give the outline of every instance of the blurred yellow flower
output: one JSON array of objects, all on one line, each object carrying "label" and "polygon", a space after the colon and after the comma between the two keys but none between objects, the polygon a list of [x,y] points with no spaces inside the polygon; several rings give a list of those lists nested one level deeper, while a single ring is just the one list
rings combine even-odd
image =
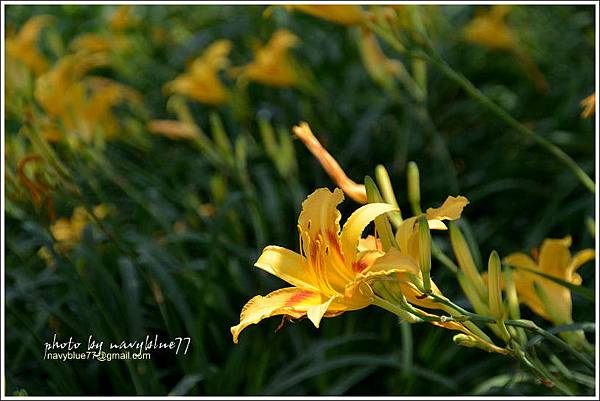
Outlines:
[{"label": "blurred yellow flower", "polygon": [[133,7],[131,4],[117,7],[115,12],[109,17],[107,27],[109,28],[99,33],[83,33],[72,40],[69,46],[73,52],[90,53],[104,53],[111,55],[122,53],[131,48],[132,43],[127,34],[123,31],[135,23],[130,12]]},{"label": "blurred yellow flower", "polygon": [[127,5],[118,6],[111,16],[110,15],[109,23],[111,30],[115,31],[119,31],[124,30],[135,24],[135,20],[132,16],[133,5],[129,4]]},{"label": "blurred yellow flower", "polygon": [[355,25],[360,24],[366,19],[366,14],[360,5],[335,5],[295,4],[293,5],[283,5],[288,10],[297,10],[311,15],[334,23],[346,25]]},{"label": "blurred yellow flower", "polygon": [[24,65],[37,76],[45,72],[48,68],[48,61],[39,51],[36,45],[40,31],[49,23],[51,16],[40,15],[31,18],[24,24],[18,34],[14,35],[7,35],[6,42],[6,54],[8,63],[19,62]]},{"label": "blurred yellow flower", "polygon": [[250,80],[267,85],[282,87],[296,86],[299,82],[298,69],[295,62],[289,53],[289,49],[297,45],[300,41],[298,37],[289,31],[284,29],[280,29],[275,32],[267,44],[263,46],[259,46],[255,51],[254,61],[245,66],[231,69],[231,75],[244,77]]},{"label": "blurred yellow flower", "polygon": [[189,140],[198,138],[200,134],[197,126],[193,124],[174,120],[153,120],[148,123],[148,129],[150,133],[161,135],[174,140]]},{"label": "blurred yellow flower", "polygon": [[581,113],[581,117],[586,118],[588,118],[592,116],[595,112],[596,105],[596,101],[595,92],[589,96],[582,100],[580,104],[583,108],[582,112]]},{"label": "blurred yellow flower", "polygon": [[518,268],[514,271],[513,276],[519,298],[524,303],[530,307],[533,312],[547,320],[551,321],[556,325],[568,324],[572,323],[572,306],[571,293],[568,288],[535,273],[537,271],[576,285],[580,285],[582,281],[581,276],[575,272],[582,265],[595,258],[595,251],[591,249],[585,249],[572,256],[569,250],[572,241],[570,236],[560,239],[546,239],[542,244],[538,255],[531,257],[523,253],[513,253],[504,259],[505,263]]},{"label": "blurred yellow flower", "polygon": [[479,12],[477,16],[465,27],[464,34],[466,40],[473,42],[488,48],[510,50],[518,46],[517,41],[512,31],[506,23],[505,18],[510,10],[511,6],[507,5],[496,5],[491,7],[488,12]]},{"label": "blurred yellow flower", "polygon": [[303,203],[298,226],[300,238],[300,254],[282,247],[270,246],[265,248],[255,265],[260,268],[283,279],[293,286],[277,290],[265,296],[256,296],[247,303],[242,310],[239,324],[231,328],[233,341],[237,343],[238,336],[243,329],[264,319],[276,315],[286,315],[295,318],[307,316],[317,328],[322,318],[336,316],[344,312],[364,308],[372,303],[373,293],[369,284],[378,277],[389,275],[407,270],[415,271],[419,269],[409,258],[396,258],[393,266],[377,263],[377,258],[383,256],[383,252],[372,250],[359,253],[358,244],[365,227],[379,215],[395,210],[393,206],[381,203],[375,203],[362,206],[349,217],[341,231],[339,223],[341,216],[336,206],[344,199],[342,190],[336,188],[333,193],[324,187],[313,192]]},{"label": "blurred yellow flower", "polygon": [[111,138],[117,133],[118,123],[112,112],[112,107],[123,101],[135,103],[140,102],[140,96],[133,90],[126,86],[106,78],[96,77],[84,77],[86,73],[93,68],[108,65],[105,55],[99,53],[91,54],[75,53],[62,58],[46,73],[37,79],[34,93],[35,97],[53,123],[46,127],[49,131],[48,135],[44,134],[48,140],[55,139],[59,127],[71,137],[81,139],[87,142],[91,141],[99,134],[106,138]]},{"label": "blurred yellow flower", "polygon": [[466,40],[490,49],[509,51],[519,59],[530,78],[534,83],[539,91],[544,92],[548,90],[548,84],[543,75],[529,54],[521,47],[517,38],[510,27],[506,23],[505,18],[513,6],[508,5],[493,5],[488,12],[479,12],[475,18],[464,28],[464,37]]},{"label": "blurred yellow flower", "polygon": [[399,76],[404,67],[399,60],[390,59],[384,54],[379,45],[375,34],[369,30],[362,30],[359,43],[359,47],[364,65],[367,71],[373,80],[385,88],[389,88],[393,86],[393,80]]},{"label": "blurred yellow flower", "polygon": [[70,44],[70,49],[77,53],[99,53],[122,52],[127,50],[130,46],[130,42],[124,34],[115,34],[111,33],[107,35],[103,35],[94,33],[85,33],[75,38]]},{"label": "blurred yellow flower", "polygon": [[10,29],[6,32],[5,73],[4,90],[6,102],[6,117],[14,116],[21,119],[26,111],[30,102],[33,80],[37,76],[43,74],[48,68],[48,62],[44,55],[36,48],[40,31],[50,22],[51,16],[40,15],[31,18],[25,22],[17,34]]},{"label": "blurred yellow flower", "polygon": [[367,198],[365,186],[357,183],[350,179],[330,153],[324,148],[311,131],[310,127],[307,122],[302,122],[297,126],[293,127],[293,132],[304,144],[311,152],[320,163],[325,170],[338,187],[342,189],[344,193],[357,202],[362,204],[367,203]]},{"label": "blurred yellow flower", "polygon": [[[71,218],[60,218],[55,223],[50,226],[50,230],[56,241],[56,249],[63,252],[69,250],[80,241],[82,232],[84,228],[92,219],[84,207],[76,207],[73,212]],[[108,213],[108,206],[102,204],[95,207],[92,211],[96,219],[104,219]]]},{"label": "blurred yellow flower", "polygon": [[173,81],[167,83],[164,88],[165,92],[169,94],[179,94],[199,102],[209,104],[216,105],[224,103],[228,100],[229,95],[227,90],[219,78],[219,71],[228,66],[229,62],[227,57],[233,44],[227,40],[218,40],[210,45],[201,56],[194,60],[188,67],[185,72],[176,77]]}]

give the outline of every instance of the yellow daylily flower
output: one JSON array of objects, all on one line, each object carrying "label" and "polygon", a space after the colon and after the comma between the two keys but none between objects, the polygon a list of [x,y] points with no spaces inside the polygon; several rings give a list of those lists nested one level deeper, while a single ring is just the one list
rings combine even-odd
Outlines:
[{"label": "yellow daylily flower", "polygon": [[[585,249],[572,256],[569,250],[572,242],[571,236],[560,239],[546,239],[542,244],[538,255],[531,257],[523,253],[513,253],[505,258],[503,262],[518,268],[512,273],[519,300],[527,305],[533,312],[547,320],[551,321],[556,325],[569,324],[573,323],[572,316],[572,304],[571,293],[569,289],[559,284],[527,270],[538,271],[576,285],[580,285],[582,281],[581,276],[575,272],[582,265],[595,258],[595,251],[591,249]],[[526,269],[518,269],[519,266]]]},{"label": "yellow daylily flower", "polygon": [[302,122],[297,126],[293,127],[293,132],[305,145],[309,149],[338,187],[345,191],[343,192],[357,202],[362,204],[367,203],[367,196],[365,186],[357,183],[350,179],[330,153],[324,148],[311,131],[310,127],[307,122]]},{"label": "yellow daylily flower", "polygon": [[[91,217],[83,207],[76,207],[73,212],[72,216],[69,218],[60,218],[55,223],[50,226],[50,230],[57,242],[56,249],[63,252],[69,250],[80,241],[83,230],[87,224],[91,221]],[[107,215],[109,210],[107,205],[102,204],[97,206],[93,209],[94,216],[98,219],[104,219]]]},{"label": "yellow daylily flower", "polygon": [[509,11],[511,6],[505,5],[492,6],[488,12],[479,12],[473,20],[465,27],[464,34],[465,39],[472,42],[488,48],[510,50],[518,47],[517,41],[512,31],[506,23],[505,18]]},{"label": "yellow daylily flower", "polygon": [[219,78],[219,71],[226,67],[229,63],[227,57],[232,47],[232,43],[228,40],[218,40],[210,45],[203,54],[192,62],[185,72],[177,77],[172,81],[166,84],[164,88],[166,93],[173,94],[179,94],[201,103],[216,105],[225,103],[228,99],[229,95],[227,90]]},{"label": "yellow daylily flower", "polygon": [[78,102],[85,97],[85,87],[81,81],[84,76],[90,69],[107,64],[107,60],[103,57],[99,55],[87,56],[80,53],[66,56],[59,60],[57,62],[50,71],[40,77],[36,82],[35,95],[36,99],[44,109],[49,116],[53,117],[62,116],[66,117],[70,109],[76,107]]},{"label": "yellow daylily flower", "polygon": [[596,101],[595,92],[589,96],[582,100],[580,103],[583,109],[581,113],[581,117],[584,118],[588,118],[592,116],[595,112],[596,105]]},{"label": "yellow daylily flower", "polygon": [[526,72],[540,91],[548,91],[548,85],[542,73],[527,52],[521,47],[517,38],[511,29],[506,23],[505,19],[512,7],[509,5],[493,5],[488,12],[479,12],[475,18],[464,28],[464,38],[468,41],[490,49],[502,50],[510,52],[520,60]]},{"label": "yellow daylily flower", "polygon": [[[437,208],[428,208],[425,213],[428,223],[430,229],[441,230],[447,230],[447,226],[444,224],[443,220],[455,220],[459,219],[465,206],[469,203],[468,199],[463,196],[448,196],[441,206]],[[395,237],[398,244],[403,255],[409,256],[415,260],[419,260],[419,245],[418,226],[417,222],[418,216],[413,216],[403,221],[398,228]]]},{"label": "yellow daylily flower", "polygon": [[334,23],[345,25],[357,25],[362,23],[365,19],[367,14],[364,11],[360,5],[333,5],[295,4],[293,5],[283,5],[288,10],[297,10]]},{"label": "yellow daylily flower", "polygon": [[295,62],[289,53],[289,49],[297,45],[300,41],[298,37],[289,31],[284,29],[280,29],[275,32],[267,44],[263,46],[259,46],[255,51],[254,61],[245,66],[235,68],[230,71],[232,75],[244,77],[248,79],[262,84],[280,87],[288,87],[297,85],[299,83],[298,70]]},{"label": "yellow daylily flower", "polygon": [[277,290],[265,296],[256,296],[247,303],[242,310],[239,324],[231,328],[233,341],[237,343],[240,332],[248,326],[275,315],[286,315],[295,318],[307,316],[317,328],[322,318],[336,316],[344,312],[364,308],[373,302],[373,293],[369,283],[379,277],[410,270],[417,272],[418,268],[410,259],[403,257],[395,259],[393,266],[383,263],[377,263],[378,257],[383,256],[383,252],[377,250],[359,251],[358,245],[365,227],[379,215],[395,210],[393,206],[381,203],[375,203],[362,206],[349,217],[341,231],[339,223],[341,216],[336,206],[344,199],[343,193],[338,187],[332,192],[323,187],[310,194],[303,203],[298,226],[300,238],[300,253],[276,246],[268,246],[264,249],[255,266],[279,277],[293,286]]},{"label": "yellow daylily flower", "polygon": [[48,140],[55,140],[58,125],[68,134],[73,134],[72,138],[80,139],[89,142],[100,132],[107,138],[115,136],[118,130],[118,123],[112,112],[112,107],[123,101],[134,103],[140,102],[141,98],[135,91],[126,86],[106,78],[96,77],[84,77],[91,68],[108,65],[105,55],[99,53],[93,54],[75,53],[62,58],[46,73],[38,78],[36,82],[34,96],[52,122],[43,132],[49,131],[50,135],[46,136]]},{"label": "yellow daylily flower", "polygon": [[6,37],[5,68],[5,77],[4,88],[5,98],[11,100],[5,103],[7,116],[15,116],[21,120],[30,103],[32,79],[48,70],[48,62],[44,55],[37,48],[38,37],[42,29],[47,25],[51,18],[50,16],[40,15],[31,18],[24,23],[20,30],[16,33],[11,30],[7,30]]},{"label": "yellow daylily flower", "polygon": [[133,8],[133,5],[130,4],[126,5],[118,6],[109,19],[110,28],[114,31],[122,31],[135,24],[136,20],[132,17],[131,12]]},{"label": "yellow daylily flower", "polygon": [[7,36],[6,41],[6,51],[7,61],[13,62],[17,61],[23,64],[37,76],[45,72],[48,68],[48,61],[37,49],[36,44],[40,32],[49,22],[52,17],[44,15],[40,15],[31,18],[23,25],[18,34]]},{"label": "yellow daylily flower", "polygon": [[383,52],[379,45],[375,34],[369,30],[363,29],[360,36],[359,47],[364,65],[371,78],[385,88],[392,87],[394,78],[398,78],[404,68],[400,61],[388,58]]}]

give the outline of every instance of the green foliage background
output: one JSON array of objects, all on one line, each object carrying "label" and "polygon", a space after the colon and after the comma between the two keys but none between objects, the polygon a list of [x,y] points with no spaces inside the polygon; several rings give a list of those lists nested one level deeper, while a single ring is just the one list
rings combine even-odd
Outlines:
[{"label": "green foliage background", "polygon": [[[136,88],[143,96],[146,114],[128,122],[118,141],[108,142],[105,149],[78,153],[59,145],[55,149],[84,195],[76,200],[65,188],[57,187],[53,196],[58,216],[70,216],[76,205],[105,203],[115,207],[102,226],[87,224],[81,242],[66,255],[54,254],[57,263],[51,268],[36,253],[41,246],[52,247],[48,216],[25,199],[6,198],[6,356],[7,394],[23,389],[30,395],[390,395],[555,394],[553,389],[538,384],[511,359],[454,345],[451,332],[423,324],[411,326],[412,333],[403,333],[394,316],[374,307],[325,320],[318,331],[306,319],[275,330],[281,320],[273,318],[246,329],[235,346],[228,328],[237,323],[242,305],[251,297],[281,287],[282,281],[252,267],[262,248],[270,243],[297,249],[296,222],[303,198],[318,187],[334,185],[299,141],[295,141],[288,174],[282,174],[266,151],[256,122],[263,117],[285,134],[302,119],[310,123],[315,133],[353,179],[360,181],[380,163],[388,168],[402,209],[408,211],[405,180],[407,161],[416,161],[420,167],[423,207],[437,206],[449,195],[466,195],[471,202],[464,212],[463,226],[485,260],[493,248],[503,256],[515,251],[527,252],[547,237],[573,236],[573,251],[595,246],[584,219],[594,217],[594,198],[570,173],[545,151],[508,128],[435,70],[429,70],[427,107],[438,133],[423,126],[410,103],[392,98],[372,81],[362,64],[354,31],[307,15],[276,9],[268,19],[262,6],[216,6],[164,5],[134,7],[142,23],[128,33],[136,47],[112,68],[95,72]],[[595,119],[580,119],[580,101],[594,89],[594,8],[590,6],[524,6],[513,9],[508,20],[550,84],[549,93],[538,93],[518,62],[508,53],[481,48],[462,40],[461,30],[474,15],[477,6],[437,6],[433,14],[435,44],[446,60],[512,115],[561,148],[594,178]],[[311,70],[320,90],[315,94],[251,84],[237,105],[213,108],[188,101],[197,123],[210,133],[209,112],[217,112],[232,142],[238,144],[237,172],[219,168],[186,141],[176,142],[144,132],[146,119],[172,118],[162,86],[184,70],[185,63],[213,41],[224,37],[233,41],[232,65],[243,65],[252,59],[252,40],[266,41],[276,28],[288,28],[303,40],[293,55]],[[144,338],[145,334],[192,337],[191,353],[181,357],[158,351],[150,361],[60,362],[42,360],[43,345],[55,332],[59,338],[86,340],[89,335],[109,341]],[[83,32],[102,31],[113,6],[6,6],[6,26],[17,28],[33,15],[50,14],[56,18],[49,31],[64,44]],[[434,266],[433,277],[449,298],[468,306],[454,279],[440,266]],[[574,295],[574,321],[593,321],[594,304]],[[5,124],[6,136],[19,135],[25,121],[9,117]],[[60,47],[52,46],[49,32],[40,42],[49,59],[60,57]],[[581,269],[585,287],[595,288],[593,266]],[[201,203],[214,203],[217,213],[209,218],[196,212]],[[345,217],[358,206],[348,199],[341,207]],[[440,247],[449,250],[448,237],[436,234]],[[524,316],[548,326],[523,307]],[[579,386],[580,393],[593,394],[593,388]],[[224,74],[223,78],[231,88],[236,84]],[[451,166],[444,160],[445,151],[451,156]],[[94,154],[104,155],[100,164]]]}]

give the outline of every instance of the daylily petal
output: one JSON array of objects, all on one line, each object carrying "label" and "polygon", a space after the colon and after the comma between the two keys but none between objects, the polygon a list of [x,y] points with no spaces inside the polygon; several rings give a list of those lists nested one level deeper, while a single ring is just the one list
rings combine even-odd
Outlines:
[{"label": "daylily petal", "polygon": [[572,273],[571,283],[577,285],[581,285],[582,281],[582,277],[577,273]]},{"label": "daylily petal", "polygon": [[342,250],[347,264],[353,262],[357,254],[357,249],[358,243],[366,226],[377,217],[382,214],[392,211],[397,210],[394,206],[386,203],[372,203],[363,206],[356,210],[346,221],[342,230],[341,236]]},{"label": "daylily petal", "polygon": [[296,9],[319,18],[321,18],[338,24],[351,25],[359,24],[365,20],[366,16],[361,7],[357,5],[312,5],[296,4],[294,5],[285,5],[284,7],[288,9]]},{"label": "daylily petal", "polygon": [[325,302],[321,304],[309,307],[307,310],[307,315],[310,321],[314,324],[316,328],[319,328],[320,322],[322,318],[328,310],[331,304],[335,297],[331,297]]},{"label": "daylily petal", "polygon": [[[325,188],[321,188],[309,195],[302,205],[302,211],[299,218],[299,225],[302,237],[302,250],[309,260],[311,266],[315,268],[317,264],[327,266],[319,272],[315,271],[317,280],[325,280],[335,288],[341,289],[352,276],[351,272],[346,266],[340,240],[340,227],[339,223],[341,215],[336,206],[343,201],[344,197],[342,190],[337,188],[332,192]],[[320,259],[319,264],[316,259]]]},{"label": "daylily petal", "polygon": [[307,311],[310,307],[322,304],[322,298],[320,294],[315,292],[294,288],[284,288],[272,292],[266,296],[254,296],[243,308],[240,315],[240,322],[238,325],[231,327],[231,331],[234,343],[237,343],[239,334],[248,326],[257,323],[266,318],[277,315],[288,315],[297,318],[306,315]]},{"label": "daylily petal", "polygon": [[[415,228],[415,224],[417,220],[417,216],[414,216],[402,221],[396,232],[396,241],[400,247],[400,250],[404,253],[408,255],[410,246],[409,245],[411,239],[416,232]],[[440,220],[432,219],[427,221],[430,230],[446,230],[449,228]]]},{"label": "daylily petal", "polygon": [[370,268],[377,259],[384,255],[382,251],[374,249],[370,250],[366,250],[358,253],[355,260],[352,264],[352,269],[354,273],[360,273]]},{"label": "daylily petal", "polygon": [[567,269],[567,276],[570,276],[571,282],[578,285],[581,284],[581,278],[575,271],[581,266],[591,260],[595,259],[595,250],[591,249],[585,249],[575,254],[571,260]]},{"label": "daylily petal", "polygon": [[382,244],[380,239],[373,236],[374,235],[369,235],[365,238],[363,238],[359,239],[359,243],[358,244],[357,249],[359,253],[368,250],[382,250]]},{"label": "daylily petal", "polygon": [[[327,241],[332,243],[334,247],[340,232],[340,227],[339,222],[342,216],[336,207],[344,200],[343,190],[337,188],[332,192],[326,188],[319,188],[307,197],[307,198],[302,204],[302,210],[298,222],[302,230],[308,232],[312,242],[314,242],[319,234]],[[304,249],[305,254],[309,255],[307,248]]]},{"label": "daylily petal", "polygon": [[428,208],[426,212],[427,218],[429,220],[455,220],[460,218],[463,209],[469,202],[467,198],[463,196],[454,197],[449,195],[442,205],[438,208]]},{"label": "daylily petal", "polygon": [[397,272],[410,272],[414,274],[419,273],[419,268],[414,259],[403,255],[401,252],[395,249],[390,249],[387,253],[380,257],[368,268],[362,273],[364,276],[375,275],[382,273],[386,274],[391,274]]},{"label": "daylily petal", "polygon": [[298,37],[286,29],[280,29],[274,32],[270,40],[263,46],[256,49],[254,60],[245,66],[232,69],[230,73],[235,76],[244,76],[249,79],[263,84],[281,87],[293,86],[297,84],[299,79],[294,60],[289,53],[289,49],[297,45],[301,41]]},{"label": "daylily petal", "polygon": [[446,225],[440,220],[434,219],[430,219],[432,220],[428,220],[428,225],[430,229],[441,230],[446,230],[448,229]]},{"label": "daylily petal", "polygon": [[569,236],[562,239],[546,239],[542,244],[539,257],[538,264],[542,271],[547,274],[560,278],[564,280],[568,279],[566,270],[569,264],[571,257],[569,249],[571,245],[571,237]]},{"label": "daylily petal", "polygon": [[540,279],[535,282],[545,294],[549,304],[545,304],[541,299],[546,314],[553,323],[557,325],[564,324],[568,324],[572,323],[572,302],[570,290],[559,284],[546,279]]},{"label": "daylily petal", "polygon": [[[516,287],[520,302],[525,304],[538,315],[550,320],[548,315],[545,310],[544,306],[538,297],[533,286],[534,281],[540,276],[522,269],[517,269],[520,267],[535,270],[540,270],[534,260],[529,256],[523,253],[513,253],[503,259],[504,263],[518,268],[513,272],[513,279]],[[482,278],[487,285],[487,273],[482,274]]]},{"label": "daylily petal", "polygon": [[297,253],[282,247],[276,246],[267,246],[263,251],[261,255],[255,264],[255,266],[276,276],[284,280],[290,284],[297,287],[314,291],[318,291],[314,276],[312,272],[308,266],[305,258]]},{"label": "daylily petal", "polygon": [[535,270],[539,270],[534,260],[529,256],[523,253],[513,253],[504,258],[504,263],[516,267],[522,267]]},{"label": "daylily petal", "polygon": [[404,254],[408,254],[408,246],[410,238],[414,232],[414,225],[416,221],[416,217],[412,217],[403,221],[398,228],[395,237],[397,242],[400,247],[400,249]]}]

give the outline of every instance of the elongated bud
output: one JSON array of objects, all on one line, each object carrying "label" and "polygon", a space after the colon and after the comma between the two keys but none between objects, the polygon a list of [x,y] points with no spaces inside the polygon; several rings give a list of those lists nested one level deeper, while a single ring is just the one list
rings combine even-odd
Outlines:
[{"label": "elongated bud", "polygon": [[330,153],[324,148],[314,135],[306,122],[302,122],[293,128],[293,132],[305,145],[320,163],[324,169],[335,183],[352,199],[359,203],[367,203],[366,191],[364,186],[356,183],[348,177],[340,166]]},{"label": "elongated bud", "polygon": [[[387,215],[384,214],[375,218],[375,226],[379,234],[383,249],[386,253],[392,247],[398,248],[398,246],[389,221]],[[367,175],[365,178],[365,185],[367,196],[368,203],[378,203],[383,202],[383,200],[375,182]]]},{"label": "elongated bud", "polygon": [[262,140],[263,146],[267,154],[274,163],[279,174],[283,177],[288,177],[289,173],[295,168],[296,161],[291,138],[292,138],[286,130],[280,130],[278,138],[277,140],[274,129],[268,120],[264,118],[259,118],[258,121],[259,132]]},{"label": "elongated bud", "polygon": [[398,60],[394,60],[387,58],[378,44],[376,35],[371,31],[367,29],[362,29],[359,40],[359,48],[363,63],[367,71],[373,80],[387,90],[392,90],[394,87],[394,79],[398,74],[398,70],[403,67]]},{"label": "elongated bud", "polygon": [[284,176],[289,176],[294,173],[297,169],[297,159],[295,151],[292,140],[293,137],[286,130],[281,127],[277,129],[279,141],[279,151],[277,155],[277,159],[280,163],[282,165]]},{"label": "elongated bud", "polygon": [[588,216],[585,221],[587,228],[590,234],[594,239],[595,237],[595,220],[592,218]]},{"label": "elongated bud", "polygon": [[247,170],[247,142],[244,136],[238,136],[235,141],[235,159],[239,170],[245,173]]},{"label": "elongated bud", "polygon": [[478,338],[461,333],[454,336],[453,339],[454,343],[461,346],[473,348],[478,348],[491,353],[491,352],[500,353],[505,353],[502,349],[484,341],[479,340]]},{"label": "elongated bud", "polygon": [[258,123],[259,131],[263,144],[265,151],[269,155],[273,160],[278,151],[278,145],[275,136],[274,130],[272,126],[268,120],[264,118],[258,118]]},{"label": "elongated bud", "polygon": [[418,323],[423,321],[421,318],[415,315],[405,308],[402,304],[398,303],[396,299],[387,289],[383,282],[375,282],[372,287],[376,294],[378,296],[382,298],[382,300],[375,299],[374,304],[383,308],[397,315],[401,321],[409,323]]},{"label": "elongated bud", "polygon": [[401,210],[398,205],[391,182],[389,175],[386,169],[383,165],[377,165],[375,171],[375,175],[377,183],[381,191],[383,198],[385,202],[392,205],[399,210],[396,212],[391,212],[387,214],[390,220],[395,227],[397,227],[401,224],[402,220]]},{"label": "elongated bud", "polygon": [[461,346],[468,347],[472,348],[477,346],[477,342],[475,338],[462,333],[454,336],[453,337],[453,342]]},{"label": "elongated bud", "polygon": [[219,206],[225,199],[227,195],[228,191],[226,178],[222,175],[218,174],[214,174],[209,180],[209,185],[213,202]]},{"label": "elongated bud", "polygon": [[416,163],[412,161],[408,163],[407,170],[408,197],[414,216],[422,213],[420,203],[420,183],[419,172],[418,167]]},{"label": "elongated bud", "polygon": [[501,294],[501,265],[500,260],[496,251],[491,252],[488,262],[488,273],[489,307],[491,315],[498,320],[503,319],[502,292]]},{"label": "elongated bud", "polygon": [[488,291],[478,271],[467,243],[463,235],[459,229],[455,224],[450,223],[450,236],[452,247],[458,262],[460,269],[464,273],[466,280],[468,280],[476,291],[482,302],[487,302],[488,298]]},{"label": "elongated bud", "polygon": [[226,132],[225,131],[223,124],[218,114],[214,113],[210,113],[209,118],[213,139],[216,145],[225,157],[231,158],[233,156],[233,152],[232,145]]},{"label": "elongated bud", "polygon": [[419,264],[423,278],[423,286],[426,293],[431,292],[431,281],[430,277],[431,265],[431,237],[428,222],[425,216],[421,216],[419,219]]}]

